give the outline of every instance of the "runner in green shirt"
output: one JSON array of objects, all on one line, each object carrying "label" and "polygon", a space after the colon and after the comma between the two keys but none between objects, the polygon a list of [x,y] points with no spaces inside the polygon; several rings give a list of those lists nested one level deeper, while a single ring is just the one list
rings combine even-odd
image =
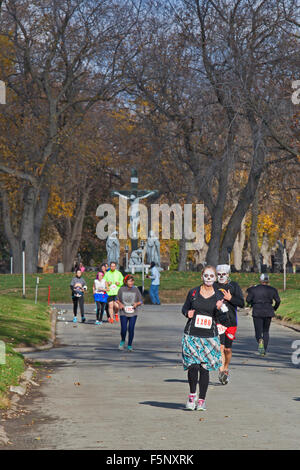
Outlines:
[{"label": "runner in green shirt", "polygon": [[119,321],[119,314],[118,316],[119,306],[117,300],[117,295],[120,288],[123,284],[123,276],[120,271],[116,270],[116,263],[111,261],[110,266],[110,271],[107,271],[103,279],[107,282],[109,288],[108,292],[108,298],[107,300],[109,312],[109,322],[112,323],[115,321]]}]

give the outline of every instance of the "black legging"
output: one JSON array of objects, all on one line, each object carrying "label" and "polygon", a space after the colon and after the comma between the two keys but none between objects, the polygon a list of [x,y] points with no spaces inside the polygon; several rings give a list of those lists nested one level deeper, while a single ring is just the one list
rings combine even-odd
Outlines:
[{"label": "black legging", "polygon": [[103,319],[104,309],[105,311],[106,302],[104,302],[96,301],[96,306],[97,308],[96,313],[96,317],[97,321],[102,321]]},{"label": "black legging", "polygon": [[[207,392],[209,381],[209,371],[205,369],[202,365],[196,364],[192,364],[188,369],[188,378],[190,389],[190,393],[196,393],[196,389],[198,381],[199,381],[199,386],[200,390],[199,394],[199,398],[204,400]],[[199,374],[200,371],[200,376]]]},{"label": "black legging", "polygon": [[79,303],[80,310],[81,314],[81,317],[84,318],[84,296],[76,297],[74,295],[73,300],[73,310],[74,316],[77,316],[77,312],[78,304]]},{"label": "black legging", "polygon": [[269,340],[269,331],[271,323],[272,317],[253,317],[254,326],[255,330],[255,334],[257,342],[261,339],[263,339],[264,343],[264,348],[266,352]]}]

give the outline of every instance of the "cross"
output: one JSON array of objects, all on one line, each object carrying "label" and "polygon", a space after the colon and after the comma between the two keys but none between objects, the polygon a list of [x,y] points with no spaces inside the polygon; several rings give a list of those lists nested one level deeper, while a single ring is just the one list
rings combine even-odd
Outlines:
[{"label": "cross", "polygon": [[138,190],[138,177],[136,169],[132,168],[131,171],[131,190],[115,190],[111,191],[111,196],[117,196],[125,198],[131,202],[131,214],[130,218],[132,234],[131,243],[132,252],[138,248],[138,238],[137,229],[140,218],[138,208],[140,199],[145,199],[150,197],[157,199],[159,196],[159,191],[155,190]]}]

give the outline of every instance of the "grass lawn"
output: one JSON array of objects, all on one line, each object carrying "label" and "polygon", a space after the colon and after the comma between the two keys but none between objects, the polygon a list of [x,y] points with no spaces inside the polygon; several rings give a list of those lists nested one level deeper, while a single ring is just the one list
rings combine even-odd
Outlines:
[{"label": "grass lawn", "polygon": [[0,337],[1,345],[5,344],[5,363],[0,365],[0,408],[6,408],[9,403],[7,396],[10,385],[17,385],[19,377],[25,368],[23,355],[14,351],[13,347],[40,345],[46,343],[49,339],[51,330],[49,309],[47,304],[43,303],[36,304],[28,299],[19,298],[6,295],[2,295],[0,306]]},{"label": "grass lawn", "polygon": [[280,295],[282,302],[278,310],[276,315],[279,319],[283,319],[291,322],[300,324],[300,290],[286,290],[285,292],[281,292]]},{"label": "grass lawn", "polygon": [[[160,296],[162,303],[183,303],[189,289],[200,284],[200,273],[194,272],[163,271],[161,275]],[[50,303],[67,303],[71,302],[71,295],[69,285],[73,276],[72,272],[64,274],[39,274],[39,279],[38,300],[42,302],[47,302],[48,296],[48,286],[50,286]],[[283,294],[283,301],[280,307],[280,314],[289,315],[295,316],[297,312],[296,304],[297,294],[300,298],[300,274],[287,274],[287,291],[283,293],[283,274],[270,274],[270,284],[278,289],[281,295]],[[22,275],[8,275],[0,275],[0,288],[3,295],[15,296],[18,298],[22,298]],[[235,281],[237,281],[245,293],[246,289],[250,286],[258,283],[259,275],[255,273],[235,273],[230,276]],[[37,275],[26,275],[26,298],[34,300]],[[85,272],[84,277],[88,286],[88,291],[85,295],[85,303],[93,303],[92,287],[95,276],[95,272]],[[139,273],[135,275],[136,285],[142,285],[142,275]],[[149,289],[150,285],[150,279],[145,279],[145,289]]]},{"label": "grass lawn", "polygon": [[[39,276],[38,301],[47,302],[48,296],[48,286],[50,286],[50,299],[51,303],[69,303],[71,300],[71,295],[69,285],[73,276],[72,272],[63,274],[52,274],[26,275],[26,298],[33,300],[35,299],[35,289],[37,276]],[[178,297],[179,290],[182,301],[188,290],[200,283],[200,273],[192,272],[165,271],[161,273],[161,281],[160,292],[169,291],[170,296]],[[1,294],[11,296],[22,297],[22,275],[0,274],[0,284]],[[244,290],[250,286],[258,283],[259,277],[256,273],[237,273],[231,275],[231,278],[239,283]],[[84,295],[87,303],[93,302],[92,287],[95,276],[95,272],[86,272],[83,276],[87,283],[88,287],[88,292]],[[300,289],[300,274],[287,274],[287,289]],[[283,290],[283,274],[270,274],[270,284],[280,290]],[[136,285],[142,285],[142,277],[140,273],[135,274]],[[151,280],[145,279],[145,289],[149,289]]]}]

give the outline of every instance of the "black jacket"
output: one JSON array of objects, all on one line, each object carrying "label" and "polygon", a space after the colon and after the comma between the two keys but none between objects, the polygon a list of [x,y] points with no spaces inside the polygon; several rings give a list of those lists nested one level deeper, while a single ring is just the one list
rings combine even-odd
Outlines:
[{"label": "black jacket", "polygon": [[[260,284],[259,285],[253,286],[247,289],[247,296],[246,301],[253,309],[252,313],[253,317],[274,317],[275,315],[274,311],[277,311],[281,301],[277,289],[268,285]],[[274,307],[273,305],[273,301],[275,301]]]},{"label": "black jacket", "polygon": [[237,282],[233,281],[229,281],[227,284],[223,284],[216,282],[213,287],[217,290],[223,289],[231,293],[232,297],[230,301],[224,301],[229,310],[228,313],[228,318],[226,322],[222,322],[223,325],[228,327],[231,326],[237,326],[237,307],[243,308],[245,303],[244,302],[244,298],[243,293],[240,287]]}]

